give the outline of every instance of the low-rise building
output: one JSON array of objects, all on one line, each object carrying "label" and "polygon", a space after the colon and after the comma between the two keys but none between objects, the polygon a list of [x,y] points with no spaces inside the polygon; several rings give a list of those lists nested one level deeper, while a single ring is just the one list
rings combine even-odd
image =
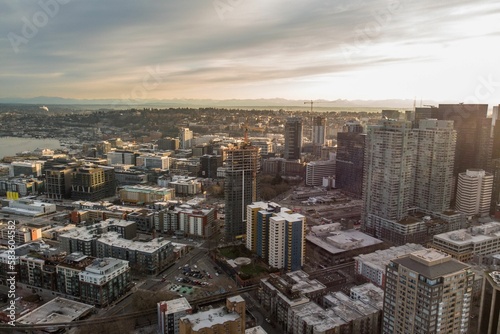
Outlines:
[{"label": "low-rise building", "polygon": [[379,287],[385,287],[385,278],[386,266],[391,260],[400,256],[406,255],[416,251],[425,249],[424,247],[418,244],[408,244],[403,246],[393,247],[383,250],[378,250],[372,253],[366,254],[361,254],[355,257],[355,271],[357,275],[360,275]]},{"label": "low-rise building", "polygon": [[500,222],[491,222],[476,226],[469,229],[462,229],[446,233],[439,234],[434,236],[432,242],[428,246],[438,249],[447,253],[459,261],[466,262],[472,261],[476,257],[480,257],[492,254],[500,253]]},{"label": "low-rise building", "polygon": [[246,304],[243,298],[239,296],[230,297],[226,299],[226,306],[221,307],[184,316],[180,320],[180,324],[179,326],[181,334],[197,334],[222,333],[241,334],[245,333]]},{"label": "low-rise building", "polygon": [[380,249],[384,249],[385,247],[382,241],[354,229],[342,230],[340,223],[312,226],[309,233],[306,237],[307,244],[306,251],[308,257],[317,263],[325,265],[330,265],[339,264],[351,261],[357,255],[366,253],[370,253]]},{"label": "low-rise building", "polygon": [[175,196],[175,190],[168,188],[153,187],[147,186],[124,186],[119,192],[119,197],[122,202],[137,204],[151,204],[155,202],[162,202],[172,200]]},{"label": "low-rise building", "polygon": [[[17,200],[11,200],[3,201],[3,205],[1,212],[5,213],[9,213],[26,216],[32,217],[36,217],[50,214],[56,212],[56,205],[35,200],[26,198],[22,198]],[[4,206],[6,202],[8,206]]]}]

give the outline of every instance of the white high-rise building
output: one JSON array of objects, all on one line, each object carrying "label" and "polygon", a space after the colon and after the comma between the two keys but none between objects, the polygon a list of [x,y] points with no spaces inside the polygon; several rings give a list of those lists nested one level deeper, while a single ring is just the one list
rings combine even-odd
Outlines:
[{"label": "white high-rise building", "polygon": [[365,165],[363,181],[364,219],[364,230],[375,236],[380,237],[379,233],[380,225],[383,221],[396,221],[406,216],[409,208],[413,201],[415,178],[415,159],[417,143],[415,134],[412,130],[412,123],[407,121],[381,120],[378,125],[368,127],[365,145]]},{"label": "white high-rise building", "polygon": [[317,161],[309,162],[306,166],[306,185],[311,186],[321,186],[324,178],[335,177],[335,170],[336,164],[335,160],[329,160],[325,161]]},{"label": "white high-rise building", "polygon": [[414,206],[432,212],[442,212],[450,208],[450,203],[452,195],[454,178],[453,174],[454,166],[456,139],[456,132],[454,129],[453,121],[448,121],[432,119],[420,120],[419,128],[414,130],[417,138],[416,167],[414,202]]},{"label": "white high-rise building", "polygon": [[188,128],[181,128],[180,131],[179,135],[180,143],[180,147],[183,149],[188,149],[192,148],[193,132]]},{"label": "white high-rise building", "polygon": [[480,169],[469,169],[464,173],[460,173],[458,177],[458,181],[456,199],[456,209],[459,211],[464,213],[468,216],[472,216],[477,215],[484,216],[489,214],[489,211],[493,186],[493,175]]},{"label": "white high-rise building", "polygon": [[284,268],[287,270],[293,271],[301,269],[305,258],[305,218],[302,214],[292,213],[280,212],[269,218],[269,265],[275,268]]}]

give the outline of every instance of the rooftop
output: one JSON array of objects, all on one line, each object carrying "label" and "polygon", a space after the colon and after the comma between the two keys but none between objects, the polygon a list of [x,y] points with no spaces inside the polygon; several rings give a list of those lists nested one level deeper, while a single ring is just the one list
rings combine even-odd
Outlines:
[{"label": "rooftop", "polygon": [[158,303],[158,307],[160,307],[166,305],[166,309],[165,314],[169,314],[186,311],[193,309],[185,297],[181,298],[180,298],[167,301],[162,301]]},{"label": "rooftop", "polygon": [[337,224],[320,225],[324,230],[318,230],[314,229],[306,236],[306,240],[327,251],[332,254],[340,253],[349,250],[366,247],[382,243],[382,241],[354,229],[348,230],[340,230]]},{"label": "rooftop", "polygon": [[200,312],[182,317],[180,320],[183,321],[189,321],[192,325],[192,331],[200,331],[205,328],[209,328],[217,324],[223,324],[226,322],[234,321],[240,319],[240,315],[235,312],[229,313],[225,307],[219,307],[206,311]]},{"label": "rooftop", "polygon": [[418,252],[415,255],[411,254],[392,260],[395,263],[401,265],[430,279],[438,278],[447,275],[470,268],[470,266],[451,258],[449,255],[443,256],[443,252],[432,251],[427,255]]},{"label": "rooftop", "polygon": [[433,236],[434,240],[436,239],[448,242],[453,244],[458,245],[472,244],[498,238],[500,237],[500,222],[494,222],[490,222],[477,226],[467,229],[462,229],[450,232],[440,234]]},{"label": "rooftop", "polygon": [[267,333],[261,326],[257,326],[255,327],[249,328],[245,330],[245,334],[267,334]]},{"label": "rooftop", "polygon": [[56,298],[17,319],[17,323],[29,325],[32,324],[68,323],[84,316],[90,312],[94,307],[86,304],[74,301],[59,297]]},{"label": "rooftop", "polygon": [[367,265],[371,267],[385,272],[386,265],[393,259],[416,251],[425,249],[422,245],[410,243],[402,246],[394,247],[384,250],[378,250],[372,253],[366,254],[362,254],[353,258],[356,260],[363,263],[363,265]]}]

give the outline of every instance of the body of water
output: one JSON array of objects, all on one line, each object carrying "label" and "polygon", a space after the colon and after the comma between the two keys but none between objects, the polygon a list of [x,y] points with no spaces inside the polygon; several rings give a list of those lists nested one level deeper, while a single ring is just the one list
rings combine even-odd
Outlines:
[{"label": "body of water", "polygon": [[0,159],[6,156],[13,156],[21,152],[28,151],[32,151],[38,148],[43,148],[54,149],[61,148],[59,140],[55,139],[44,139],[30,138],[8,137],[0,137]]}]

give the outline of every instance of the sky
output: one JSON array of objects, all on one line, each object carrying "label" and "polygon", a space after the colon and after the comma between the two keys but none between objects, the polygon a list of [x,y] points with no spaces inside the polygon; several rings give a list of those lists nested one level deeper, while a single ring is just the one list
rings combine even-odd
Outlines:
[{"label": "sky", "polygon": [[415,99],[496,104],[500,104],[500,2],[496,0],[259,0],[182,0],[143,1],[131,0],[0,0],[0,97],[56,96],[65,98],[138,100],[161,99],[244,99],[277,98],[314,100],[359,99],[366,100],[393,99]]}]

